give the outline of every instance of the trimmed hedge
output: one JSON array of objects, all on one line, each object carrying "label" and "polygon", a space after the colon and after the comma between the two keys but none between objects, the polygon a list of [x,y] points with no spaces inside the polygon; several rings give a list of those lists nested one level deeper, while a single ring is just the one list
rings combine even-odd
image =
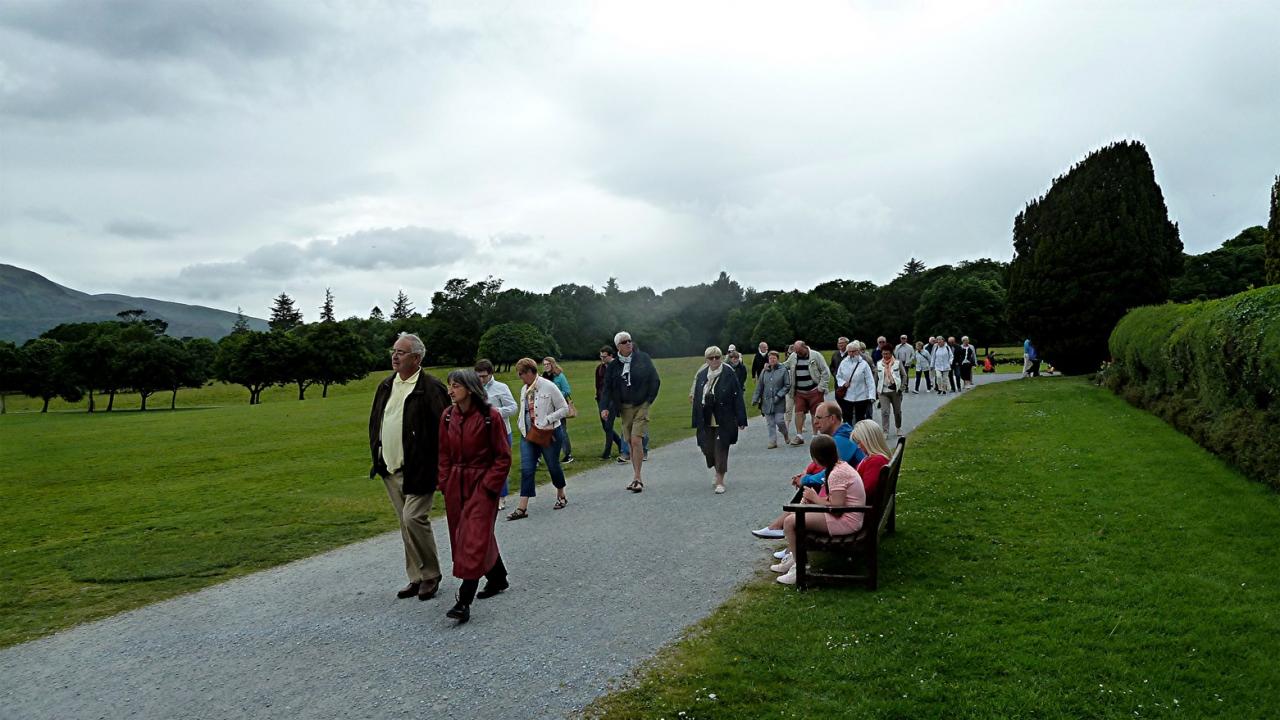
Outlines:
[{"label": "trimmed hedge", "polygon": [[1148,409],[1193,438],[1198,443],[1240,468],[1247,475],[1280,490],[1280,284],[1213,301],[1143,307],[1130,311],[1119,322],[1108,340],[1113,362],[1102,374],[1104,384],[1133,404]]}]

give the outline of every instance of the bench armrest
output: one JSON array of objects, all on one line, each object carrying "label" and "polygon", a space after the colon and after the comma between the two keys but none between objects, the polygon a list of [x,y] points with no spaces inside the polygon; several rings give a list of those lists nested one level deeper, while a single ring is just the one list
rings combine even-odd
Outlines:
[{"label": "bench armrest", "polygon": [[821,513],[844,512],[862,512],[864,513],[873,509],[871,506],[862,505],[852,506],[833,506],[810,504],[787,504],[782,507],[785,512],[802,513],[817,512]]}]

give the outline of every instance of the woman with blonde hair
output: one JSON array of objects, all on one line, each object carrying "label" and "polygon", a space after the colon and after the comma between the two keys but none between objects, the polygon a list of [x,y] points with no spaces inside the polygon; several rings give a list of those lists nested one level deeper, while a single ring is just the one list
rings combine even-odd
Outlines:
[{"label": "woman with blonde hair", "polygon": [[868,499],[873,497],[879,478],[881,469],[891,460],[892,452],[887,441],[886,435],[880,425],[873,420],[861,420],[853,426],[851,438],[865,454],[863,461],[859,462],[856,469],[864,485],[865,494]]},{"label": "woman with blonde hair", "polygon": [[552,381],[561,392],[570,409],[570,413],[562,420],[558,430],[563,448],[563,455],[560,461],[562,465],[572,463],[574,459],[567,424],[570,417],[577,416],[571,397],[571,387],[563,370],[554,357],[548,356],[542,360],[543,371],[542,377]]},{"label": "woman with blonde hair", "polygon": [[521,358],[515,366],[518,377],[524,385],[520,392],[520,404],[518,424],[521,435],[520,449],[521,461],[521,488],[518,508],[507,515],[507,521],[528,518],[529,498],[536,496],[535,472],[539,460],[545,461],[553,484],[557,492],[557,499],[552,508],[559,510],[566,507],[565,478],[558,459],[561,446],[560,434],[555,432],[570,409],[555,383],[538,376],[538,364],[530,358]]},{"label": "woman with blonde hair", "polygon": [[724,494],[729,447],[737,441],[739,429],[746,429],[747,421],[744,397],[735,372],[725,366],[720,348],[711,345],[704,352],[705,366],[696,374],[692,399],[692,426],[697,429],[697,443],[702,450],[709,470],[714,468],[714,493]]}]

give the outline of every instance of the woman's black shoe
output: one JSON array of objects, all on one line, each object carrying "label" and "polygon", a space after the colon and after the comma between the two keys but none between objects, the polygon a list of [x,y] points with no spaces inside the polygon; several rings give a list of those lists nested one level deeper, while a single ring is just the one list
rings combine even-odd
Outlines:
[{"label": "woman's black shoe", "polygon": [[476,594],[477,599],[486,599],[494,596],[504,591],[510,587],[508,582],[504,580],[499,582],[488,581],[483,589]]},{"label": "woman's black shoe", "polygon": [[470,610],[468,605],[463,605],[457,602],[446,614],[447,617],[457,620],[459,625],[465,623],[469,620],[470,614]]}]

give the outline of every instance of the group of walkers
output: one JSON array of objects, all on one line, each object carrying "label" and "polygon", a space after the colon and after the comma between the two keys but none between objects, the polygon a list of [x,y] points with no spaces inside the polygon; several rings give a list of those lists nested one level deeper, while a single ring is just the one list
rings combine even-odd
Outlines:
[{"label": "group of walkers", "polygon": [[[494,364],[482,358],[473,368],[450,371],[444,384],[421,369],[426,347],[418,336],[402,332],[390,352],[393,373],[378,385],[370,414],[369,437],[372,464],[369,477],[381,477],[400,524],[408,584],[396,593],[398,598],[428,600],[437,595],[442,575],[429,515],[437,488],[444,498],[455,577],[462,581],[454,604],[445,614],[459,623],[469,622],[472,602],[500,594],[511,586],[493,530],[498,511],[505,507],[513,441],[510,418],[515,415],[520,433],[521,478],[519,503],[506,520],[526,519],[530,500],[536,496],[535,472],[539,463],[545,463],[557,494],[553,509],[563,509],[569,503],[562,464],[574,462],[566,422],[577,414],[568,380],[554,357],[545,357],[541,364],[528,357],[514,364],[522,386],[518,402],[508,387],[494,378]],[[629,334],[621,331],[614,339],[618,354],[604,347],[596,384],[599,413],[609,444],[616,438],[624,456],[634,469],[634,478],[626,489],[639,494],[644,486],[640,467],[646,456],[648,412],[661,384],[650,356],[637,350]],[[620,424],[621,436],[613,430]]]},{"label": "group of walkers", "polygon": [[[555,358],[522,358],[514,364],[521,385],[518,398],[496,377],[490,360],[448,373],[446,384],[420,370],[426,347],[416,335],[401,333],[390,352],[393,374],[378,384],[368,425],[373,475],[381,476],[400,524],[409,584],[397,592],[399,598],[432,599],[442,576],[429,517],[434,495],[438,488],[443,495],[453,558],[453,574],[462,581],[454,605],[445,615],[462,623],[469,621],[473,599],[491,598],[510,586],[495,536],[494,521],[505,507],[514,440],[510,420],[514,415],[520,436],[520,497],[508,521],[528,518],[530,501],[536,496],[535,473],[539,464],[546,464],[556,496],[552,509],[567,507],[563,465],[574,461],[566,422],[577,415],[569,382]],[[751,402],[766,417],[770,448],[804,445],[807,420],[812,419],[811,463],[805,472],[794,477],[799,500],[839,505],[861,504],[887,458],[890,414],[895,434],[902,433],[902,395],[917,391],[923,377],[929,390],[952,392],[971,386],[976,353],[965,336],[959,345],[942,337],[912,346],[905,336],[892,348],[883,337],[866,353],[866,344],[841,337],[830,363],[800,339],[788,346],[785,359],[762,342],[752,364],[751,376],[757,380]],[[626,489],[634,494],[644,492],[643,463],[647,459],[649,411],[662,385],[651,357],[638,349],[629,332],[616,333],[613,346],[602,346],[596,368],[596,405],[605,441],[603,460],[618,446],[618,463],[632,465],[633,476]],[[715,495],[726,493],[729,450],[747,426],[747,367],[732,344],[726,354],[714,345],[704,351],[705,362],[692,379],[690,412]],[[860,513],[834,514],[815,530],[832,534],[855,532],[861,522]],[[755,533],[763,537],[787,537],[794,549],[793,521],[783,516]],[[775,568],[783,573],[781,582],[795,582],[785,556]],[[873,402],[881,405],[880,425],[871,419]],[[916,390],[907,388],[910,368],[916,368]]]}]

